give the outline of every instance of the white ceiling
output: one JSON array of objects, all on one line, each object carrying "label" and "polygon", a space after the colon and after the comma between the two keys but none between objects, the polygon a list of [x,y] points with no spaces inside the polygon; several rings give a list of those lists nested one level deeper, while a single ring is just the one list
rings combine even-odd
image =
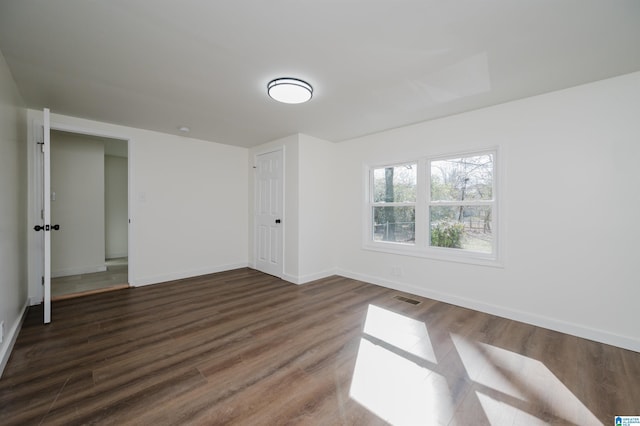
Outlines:
[{"label": "white ceiling", "polygon": [[[299,132],[335,142],[375,132],[474,109],[640,70],[640,0],[244,0],[0,0],[0,49],[29,108],[49,107],[57,113],[176,134],[180,125],[190,126],[192,137],[247,147]],[[300,105],[279,104],[266,96],[266,84],[276,77],[297,77],[314,85],[313,101]]]}]

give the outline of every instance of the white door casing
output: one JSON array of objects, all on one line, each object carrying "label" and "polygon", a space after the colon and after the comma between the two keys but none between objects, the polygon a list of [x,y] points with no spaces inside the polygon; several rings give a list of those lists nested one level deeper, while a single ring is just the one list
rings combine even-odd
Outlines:
[{"label": "white door casing", "polygon": [[129,261],[127,282],[132,283],[134,261],[133,238],[132,199],[133,189],[132,142],[130,137],[97,129],[77,127],[77,126],[58,123],[51,124],[50,109],[44,108],[42,121],[38,118],[34,120],[33,133],[34,148],[30,163],[34,166],[32,177],[32,183],[29,190],[33,197],[33,211],[27,219],[35,225],[42,226],[43,230],[38,233],[38,240],[29,239],[29,247],[34,263],[29,263],[29,275],[37,279],[38,288],[42,283],[42,293],[36,292],[35,287],[30,287],[30,301],[32,305],[43,302],[44,323],[51,323],[51,232],[56,232],[51,223],[51,205],[50,170],[51,164],[50,149],[51,145],[50,134],[51,129],[66,132],[127,141],[128,175],[128,253]]},{"label": "white door casing", "polygon": [[261,271],[281,278],[283,274],[283,255],[284,251],[283,244],[284,178],[284,170],[283,149],[271,152],[256,155],[255,164],[255,242],[255,268]]},{"label": "white door casing", "polygon": [[43,274],[43,289],[44,295],[43,299],[44,309],[44,324],[51,323],[51,235],[50,206],[51,202],[50,189],[50,111],[46,107],[43,112],[44,113],[43,124],[43,142],[42,146],[43,158],[43,212],[42,216],[45,228],[41,231],[44,235],[43,254],[44,265]]}]

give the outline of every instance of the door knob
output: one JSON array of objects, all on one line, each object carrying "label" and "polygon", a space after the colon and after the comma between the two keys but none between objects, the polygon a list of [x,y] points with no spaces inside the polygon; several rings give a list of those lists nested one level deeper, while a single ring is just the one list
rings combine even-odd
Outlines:
[{"label": "door knob", "polygon": [[276,219],[275,222],[277,224],[281,223],[281,220],[280,219]]},{"label": "door knob", "polygon": [[51,229],[54,230],[60,230],[60,225],[58,224],[50,226],[51,225],[45,225],[43,226],[37,225],[33,228],[36,232],[39,231],[43,230],[48,231]]}]

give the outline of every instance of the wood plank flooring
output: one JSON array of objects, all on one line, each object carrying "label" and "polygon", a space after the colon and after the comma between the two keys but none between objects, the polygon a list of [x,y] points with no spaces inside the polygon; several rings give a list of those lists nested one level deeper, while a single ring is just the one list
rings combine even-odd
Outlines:
[{"label": "wood plank flooring", "polygon": [[[248,268],[173,282],[54,302],[52,325],[41,325],[42,308],[31,308],[0,383],[0,425],[74,424],[161,425],[207,424],[278,425],[285,424],[336,425],[529,425],[548,424],[589,425],[613,424],[613,415],[640,415],[640,354],[346,278],[332,277],[299,287]],[[418,306],[396,299],[397,294],[420,301]]]}]

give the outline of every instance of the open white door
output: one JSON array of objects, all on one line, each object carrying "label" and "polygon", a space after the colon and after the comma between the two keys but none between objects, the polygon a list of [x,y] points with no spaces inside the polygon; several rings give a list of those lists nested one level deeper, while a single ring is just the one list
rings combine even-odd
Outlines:
[{"label": "open white door", "polygon": [[284,176],[283,163],[283,150],[256,155],[255,206],[255,268],[261,271],[281,278],[283,274],[283,195],[283,180]]},{"label": "open white door", "polygon": [[42,217],[44,224],[41,228],[44,234],[43,255],[44,264],[43,275],[43,288],[44,296],[43,300],[44,308],[44,324],[51,323],[51,241],[50,210],[51,199],[50,192],[50,110],[45,107],[43,122],[43,142],[42,146],[43,158],[43,206]]}]

